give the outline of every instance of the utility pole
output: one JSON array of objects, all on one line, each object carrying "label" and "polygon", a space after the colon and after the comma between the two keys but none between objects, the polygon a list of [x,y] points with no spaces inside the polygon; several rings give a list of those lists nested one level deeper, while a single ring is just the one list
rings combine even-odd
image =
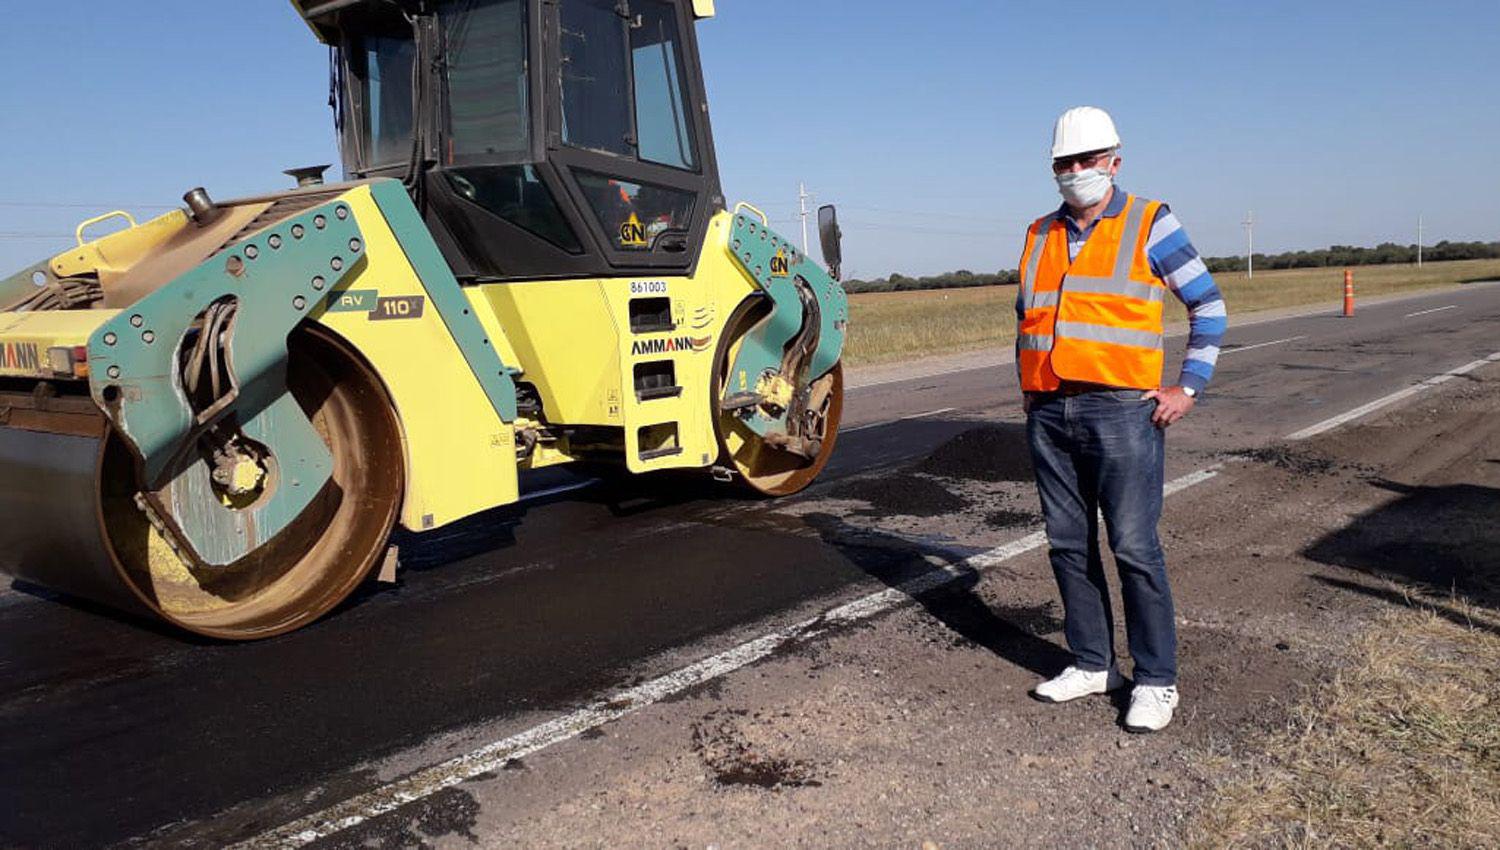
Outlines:
[{"label": "utility pole", "polygon": [[1247,260],[1247,279],[1253,279],[1253,230],[1254,224],[1253,211],[1248,211],[1246,220],[1241,223],[1247,230],[1248,249]]},{"label": "utility pole", "polygon": [[810,255],[809,246],[808,213],[807,202],[810,197],[806,190],[805,183],[799,183],[799,200],[802,231],[802,249],[805,256]]},{"label": "utility pole", "polygon": [[1423,216],[1419,215],[1417,253],[1417,265],[1420,270],[1423,260],[1423,247],[1425,223]]}]

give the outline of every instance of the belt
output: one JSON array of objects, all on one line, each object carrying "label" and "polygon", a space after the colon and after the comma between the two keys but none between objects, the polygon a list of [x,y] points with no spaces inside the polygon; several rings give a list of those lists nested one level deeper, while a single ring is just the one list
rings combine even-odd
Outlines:
[{"label": "belt", "polygon": [[1057,390],[1036,392],[1031,395],[1043,397],[1068,397],[1097,392],[1111,392],[1129,388],[1075,381],[1063,381]]}]

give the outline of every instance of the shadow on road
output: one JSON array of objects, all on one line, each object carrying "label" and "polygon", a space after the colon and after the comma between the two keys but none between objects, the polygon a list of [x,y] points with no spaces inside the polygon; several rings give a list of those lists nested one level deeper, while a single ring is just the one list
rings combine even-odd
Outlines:
[{"label": "shadow on road", "polygon": [[[955,635],[985,648],[1005,660],[1043,676],[1054,675],[1071,660],[1068,652],[1040,636],[1061,631],[1061,623],[1051,612],[1051,605],[1007,611],[1007,617],[999,616],[975,591],[980,575],[972,567],[960,567],[960,577],[931,591],[910,596]],[[927,559],[930,555],[949,563],[961,562],[963,555],[938,545],[923,545],[913,541],[849,525],[841,518],[824,512],[804,515],[806,525],[816,531],[824,543],[838,550],[851,563],[889,587],[897,589],[936,568]]]},{"label": "shadow on road", "polygon": [[391,541],[399,546],[401,569],[430,569],[515,545],[517,529],[525,523],[528,512],[563,502],[601,506],[614,518],[627,518],[698,503],[747,501],[752,497],[738,489],[721,485],[704,474],[672,471],[633,476],[623,470],[587,469],[598,479],[591,482],[583,475],[571,474],[557,480],[558,485],[580,484],[578,488],[568,487],[536,497],[523,496],[523,502],[501,506],[461,520],[440,529],[417,533],[398,528]]},{"label": "shadow on road", "polygon": [[[1426,611],[1463,627],[1479,629],[1500,635],[1500,626],[1494,622],[1477,618],[1459,602],[1455,604],[1439,602],[1429,598],[1415,597],[1397,587],[1379,587],[1364,583],[1323,576],[1312,576],[1313,580],[1328,587],[1368,597],[1394,606],[1412,608]],[[1486,613],[1496,613],[1485,608]]]},{"label": "shadow on road", "polygon": [[1373,576],[1432,589],[1440,596],[1452,593],[1489,608],[1500,607],[1500,513],[1500,489],[1477,485],[1415,486],[1377,479],[1371,485],[1399,494],[1400,498],[1353,519],[1346,526],[1319,539],[1303,551],[1305,557],[1320,563],[1359,571]]}]

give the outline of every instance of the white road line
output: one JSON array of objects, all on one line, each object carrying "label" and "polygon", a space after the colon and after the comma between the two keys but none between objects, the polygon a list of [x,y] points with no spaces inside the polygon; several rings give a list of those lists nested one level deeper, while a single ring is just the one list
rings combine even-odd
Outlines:
[{"label": "white road line", "polygon": [[1220,357],[1228,355],[1265,347],[1297,341],[1306,338],[1305,334],[1293,337],[1229,349],[1223,349],[1220,353]]},{"label": "white road line", "polygon": [[1285,438],[1293,441],[1306,439],[1321,434],[1413,396],[1473,371],[1487,364],[1500,361],[1500,351],[1485,358],[1466,364],[1448,372],[1435,376],[1334,417],[1325,420],[1289,435]]},{"label": "white road line", "polygon": [[1164,496],[1170,496],[1211,479],[1217,476],[1224,464],[1216,464],[1207,468],[1181,477],[1168,482],[1164,486]]},{"label": "white road line", "polygon": [[1405,314],[1405,318],[1415,317],[1444,311],[1448,310],[1457,309],[1459,305],[1449,305],[1447,306]]},{"label": "white road line", "polygon": [[905,421],[929,417],[951,412],[958,408],[953,407],[947,407],[901,417],[897,421]]},{"label": "white road line", "polygon": [[951,412],[958,408],[952,407],[947,407],[901,417],[891,420],[866,424],[850,428],[839,429],[841,434],[851,433],[871,428],[894,424],[900,422],[929,417]]},{"label": "white road line", "polygon": [[[969,571],[988,568],[1046,545],[1046,534],[1039,530],[1017,540],[950,564],[934,564],[937,568],[894,587],[872,593],[781,630],[775,631],[637,686],[600,699],[590,705],[413,774],[237,844],[243,850],[267,848],[297,848],[355,826],[484,773],[501,768],[508,761],[524,757],[764,659],[789,644],[821,636],[838,627],[873,617],[898,607],[913,598],[965,577]],[[1168,496],[1216,477],[1217,465],[1168,482],[1162,490]]]}]

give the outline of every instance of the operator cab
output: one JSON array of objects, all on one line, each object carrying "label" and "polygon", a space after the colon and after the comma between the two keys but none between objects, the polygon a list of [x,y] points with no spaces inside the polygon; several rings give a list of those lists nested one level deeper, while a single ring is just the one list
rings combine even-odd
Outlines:
[{"label": "operator cab", "polygon": [[693,25],[696,17],[712,15],[712,2],[687,0],[293,0],[332,52],[334,103],[346,178],[393,177],[403,179],[459,279],[478,281],[689,273],[696,263],[710,218],[723,206]]}]

